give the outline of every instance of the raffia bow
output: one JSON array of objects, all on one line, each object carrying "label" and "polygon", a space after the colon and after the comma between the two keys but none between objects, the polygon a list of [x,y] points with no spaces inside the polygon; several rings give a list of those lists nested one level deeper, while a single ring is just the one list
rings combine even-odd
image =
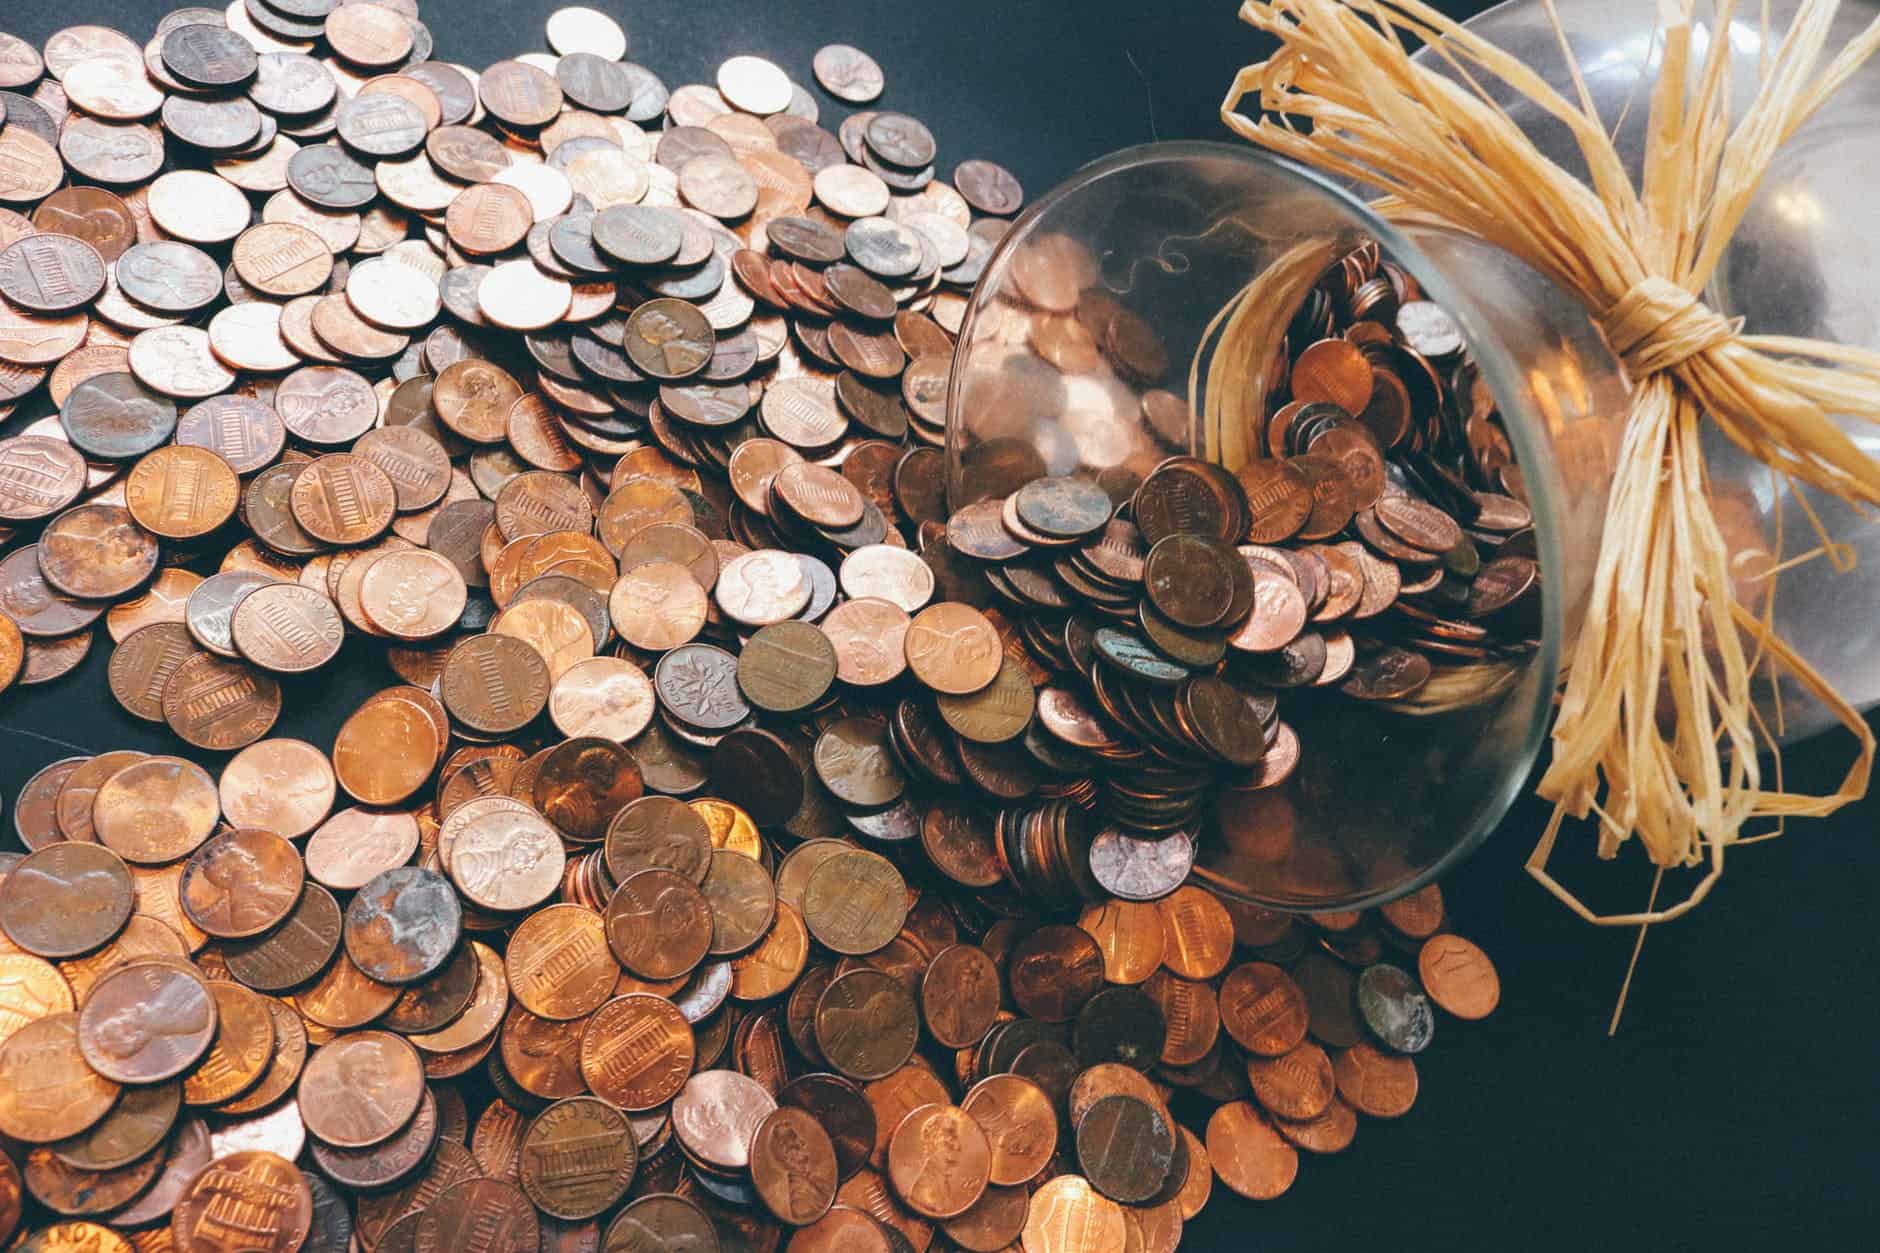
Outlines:
[{"label": "raffia bow", "polygon": [[[1626,368],[1633,390],[1584,626],[1571,658],[1553,734],[1554,758],[1538,789],[1557,806],[1528,869],[1586,920],[1615,926],[1669,920],[1704,899],[1751,819],[1823,815],[1866,792],[1875,740],[1858,714],[1770,628],[1768,596],[1760,617],[1735,601],[1728,549],[1711,510],[1698,431],[1706,417],[1776,473],[1862,504],[1880,503],[1880,466],[1836,425],[1836,416],[1880,421],[1880,354],[1815,340],[1748,334],[1699,299],[1777,150],[1880,46],[1880,19],[1823,60],[1837,0],[1805,0],[1762,64],[1755,104],[1733,124],[1728,110],[1730,39],[1711,38],[1707,54],[1694,52],[1694,0],[1658,3],[1661,64],[1652,95],[1642,182],[1635,188],[1588,95],[1550,2],[1543,0],[1573,75],[1578,102],[1564,98],[1527,65],[1417,0],[1247,0],[1240,17],[1281,42],[1273,58],[1240,71],[1222,107],[1223,121],[1250,141],[1330,174],[1381,189],[1384,217],[1438,221],[1494,242],[1578,295]],[[1834,793],[1807,795],[1763,788],[1758,749],[1775,747],[1752,705],[1752,675],[1761,664],[1782,672],[1819,699],[1858,740],[1857,758]],[[1710,864],[1685,900],[1667,909],[1598,916],[1546,871],[1563,819],[1596,816],[1602,857],[1636,833],[1658,868]],[[1591,176],[1585,183],[1546,159],[1477,81],[1491,76],[1570,129]],[[1410,61],[1404,35],[1427,45],[1448,73]],[[1733,0],[1716,0],[1712,30],[1731,24]],[[1236,111],[1253,94],[1262,116]],[[1845,560],[1823,533],[1821,553]]]}]

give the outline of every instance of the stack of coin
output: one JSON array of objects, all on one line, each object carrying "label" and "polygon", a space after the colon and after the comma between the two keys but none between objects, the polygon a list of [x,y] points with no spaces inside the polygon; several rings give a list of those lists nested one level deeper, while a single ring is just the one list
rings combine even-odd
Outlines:
[{"label": "stack of coin", "polygon": [[[99,25],[61,30],[42,50],[0,34],[0,398],[12,413],[0,450],[0,681],[41,682],[74,669],[104,618],[116,700],[220,763],[122,750],[50,763],[21,790],[13,822],[27,853],[0,859],[0,1229],[40,1246],[314,1249],[761,1248],[874,1248],[1171,1249],[1216,1174],[1245,1196],[1277,1195],[1291,1179],[1291,1145],[1342,1148],[1352,1112],[1400,1113],[1437,1005],[1468,1018],[1493,1008],[1494,968],[1444,923],[1432,889],[1371,918],[1286,919],[1186,884],[1209,798],[1275,794],[1300,749],[1276,711],[1271,659],[1311,650],[1291,611],[1327,605],[1344,566],[1278,536],[1251,553],[1265,498],[1204,461],[1156,459],[1137,472],[1023,477],[1001,501],[945,509],[944,404],[966,297],[1023,194],[999,166],[971,160],[936,178],[934,137],[908,114],[863,110],[824,130],[816,97],[767,60],[733,56],[710,84],[664,87],[605,14],[566,8],[549,20],[550,48],[476,71],[437,59],[414,5],[251,0],[171,14],[143,45]],[[353,709],[329,749],[270,734],[298,674],[332,663],[346,637],[379,641],[394,683]],[[1110,310],[1088,333],[1130,380],[1164,374],[1153,332]],[[1431,488],[1417,479],[1374,507],[1381,535],[1432,553]],[[831,98],[867,105],[885,85],[866,53],[832,44],[811,68]],[[1353,446],[1349,419],[1295,414],[1300,462]],[[1385,647],[1420,654],[1448,636],[1403,603]],[[1058,305],[1063,275],[1031,265],[1034,292]],[[1471,531],[1519,531],[1501,500]],[[1348,299],[1380,300],[1361,262]]]}]

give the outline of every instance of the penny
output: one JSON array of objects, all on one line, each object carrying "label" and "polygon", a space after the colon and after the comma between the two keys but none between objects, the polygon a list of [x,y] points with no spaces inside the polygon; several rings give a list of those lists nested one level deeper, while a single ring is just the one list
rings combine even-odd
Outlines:
[{"label": "penny", "polygon": [[671,870],[656,868],[637,871],[621,882],[606,906],[606,926],[610,947],[623,966],[645,979],[671,979],[694,969],[712,947],[714,928],[712,910],[705,896],[690,878]]},{"label": "penny", "polygon": [[118,1083],[140,1084],[159,1083],[189,1070],[208,1050],[217,1030],[217,1009],[203,980],[193,972],[152,962],[123,967],[100,978],[91,990],[79,1015],[79,1049],[87,1064],[105,1078]]},{"label": "penny", "polygon": [[292,584],[270,584],[255,588],[238,602],[228,622],[232,646],[244,659],[275,673],[302,673],[319,667],[336,657],[344,637],[344,625],[339,610],[322,592]]},{"label": "penny", "polygon": [[313,1225],[313,1197],[306,1176],[288,1160],[264,1150],[247,1150],[220,1155],[197,1174],[177,1201],[171,1223],[173,1238],[180,1248],[215,1247],[220,1243],[227,1213],[253,1211],[244,1221],[245,1240],[266,1253],[285,1253],[301,1247]]},{"label": "penny", "polygon": [[1331,1060],[1318,1045],[1308,1041],[1277,1058],[1249,1058],[1248,1077],[1255,1096],[1263,1107],[1278,1118],[1294,1121],[1309,1121],[1323,1114],[1334,1098],[1335,1082]]},{"label": "penny", "polygon": [[645,993],[634,993],[608,1000],[589,1019],[581,1034],[579,1061],[581,1075],[596,1094],[630,1111],[653,1109],[671,1099],[680,1090],[692,1068],[694,1053],[693,1031],[677,1008],[661,997]]},{"label": "penny", "polygon": [[79,309],[93,301],[105,288],[105,261],[96,249],[80,238],[44,230],[17,240],[0,250],[0,294],[17,307],[37,314],[56,315]]},{"label": "penny", "polygon": [[496,912],[515,912],[534,907],[549,898],[560,884],[565,861],[555,827],[520,802],[494,806],[463,823],[450,848],[448,867],[453,881],[471,903]]},{"label": "penny", "polygon": [[618,975],[618,967],[608,948],[605,925],[599,913],[574,905],[554,905],[532,914],[513,932],[505,958],[509,984],[518,1002],[537,1016],[566,1021],[590,1013],[608,998]]},{"label": "penny", "polygon": [[1291,1186],[1298,1169],[1297,1152],[1249,1102],[1235,1100],[1216,1109],[1207,1126],[1206,1141],[1207,1155],[1216,1175],[1235,1193],[1253,1200],[1270,1200],[1282,1194]]},{"label": "penny", "polygon": [[591,1096],[577,1096],[555,1103],[536,1117],[522,1137],[520,1183],[532,1201],[547,1214],[568,1221],[589,1218],[612,1207],[628,1191],[638,1165],[637,1142],[629,1132],[627,1116],[609,1103]]},{"label": "penny", "polygon": [[338,1148],[361,1148],[385,1141],[405,1126],[418,1110],[425,1091],[422,1066],[417,1051],[400,1037],[379,1030],[348,1034],[313,1052],[302,1072],[298,1086],[300,1109],[308,1131],[325,1144]]},{"label": "penny", "polygon": [[461,931],[461,907],[447,880],[435,872],[417,867],[399,867],[385,871],[366,884],[347,907],[343,936],[348,955],[364,974],[382,983],[401,985],[420,981],[438,970],[450,957]]},{"label": "penny", "polygon": [[213,937],[240,940],[267,931],[285,919],[299,901],[305,872],[299,853],[283,837],[259,828],[231,828],[215,835],[196,850],[184,866],[179,892],[182,910],[194,925]]},{"label": "penny", "polygon": [[127,510],[111,505],[87,505],[71,509],[55,518],[41,534],[38,551],[40,569],[48,584],[67,595],[94,598],[117,598],[141,585],[155,570],[159,551],[153,538],[138,527]]},{"label": "penny", "polygon": [[1373,1117],[1390,1118],[1401,1116],[1414,1104],[1417,1092],[1417,1074],[1411,1058],[1387,1054],[1368,1042],[1361,1042],[1339,1052],[1332,1060],[1339,1096],[1357,1111]]},{"label": "penny", "polygon": [[[152,1175],[167,1163],[164,1154],[154,1153],[168,1138],[181,1110],[181,1085],[173,1082],[125,1089],[104,1119],[78,1136],[52,1145],[48,1154],[65,1165],[81,1171],[113,1171],[149,1156]],[[146,1177],[136,1191],[151,1181]]]},{"label": "penny", "polygon": [[[318,884],[305,884],[299,901],[283,923],[274,930],[249,941],[226,946],[224,952],[231,971],[244,985],[266,992],[280,992],[308,982],[327,967],[341,943],[342,914],[332,895]],[[310,993],[302,993],[301,1004],[304,1010]]]},{"label": "penny", "polygon": [[1498,1006],[1500,995],[1499,977],[1491,961],[1479,947],[1462,937],[1451,934],[1439,934],[1426,941],[1418,953],[1418,970],[1429,997],[1445,1010],[1459,1018],[1474,1020],[1488,1016]]},{"label": "penny", "polygon": [[675,871],[694,883],[702,882],[710,863],[712,834],[696,810],[669,797],[647,796],[630,802],[615,815],[606,832],[605,861],[615,880],[622,883],[641,869],[662,869]]},{"label": "penny", "polygon": [[315,1140],[308,1145],[308,1151],[323,1173],[337,1183],[350,1188],[379,1189],[398,1183],[423,1166],[439,1135],[439,1104],[428,1088],[415,1115],[393,1136],[377,1144],[357,1149],[336,1148]]},{"label": "penny", "polygon": [[538,1216],[526,1194],[515,1185],[499,1179],[470,1178],[441,1189],[421,1212],[413,1238],[418,1253],[439,1253],[446,1249],[465,1247],[474,1238],[475,1247],[495,1253],[529,1253],[540,1248]]},{"label": "penny", "polygon": [[368,804],[389,805],[406,800],[429,779],[436,762],[435,728],[423,706],[413,699],[401,697],[395,692],[383,699],[373,699],[353,713],[337,732],[333,753],[335,779],[352,796]]},{"label": "penny", "polygon": [[0,1132],[33,1145],[64,1140],[84,1132],[104,1117],[118,1096],[120,1086],[91,1069],[79,1052],[79,1015],[67,1012],[45,1016],[18,1029],[0,1047]]},{"label": "penny", "polygon": [[850,971],[832,981],[818,1002],[814,1020],[814,1040],[836,1071],[858,1080],[879,1079],[896,1071],[910,1056],[918,1036],[918,1013],[909,989],[892,975],[868,967]]},{"label": "penny", "polygon": [[747,1169],[750,1163],[750,1143],[759,1126],[777,1108],[774,1099],[752,1079],[730,1070],[704,1070],[691,1076],[671,1105],[674,1133],[689,1153],[718,1170]]},{"label": "penny", "polygon": [[453,716],[472,729],[487,734],[508,734],[527,724],[545,707],[551,686],[548,665],[531,645],[511,636],[488,634],[471,636],[452,649],[441,676],[441,696]]},{"label": "penny", "polygon": [[0,881],[0,928],[16,946],[38,956],[50,958],[73,957],[99,947],[119,932],[133,911],[129,868],[117,854],[100,844],[53,843],[27,854]]},{"label": "penny", "polygon": [[1030,722],[1035,706],[1034,688],[1016,664],[1007,656],[1002,658],[999,673],[990,684],[968,695],[941,694],[936,703],[945,723],[966,739],[978,744],[997,744],[1018,737]]}]

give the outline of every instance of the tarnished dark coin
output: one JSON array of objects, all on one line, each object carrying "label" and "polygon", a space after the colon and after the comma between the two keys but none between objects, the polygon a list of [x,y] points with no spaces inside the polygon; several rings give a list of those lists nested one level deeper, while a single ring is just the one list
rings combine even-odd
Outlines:
[{"label": "tarnished dark coin", "polygon": [[1136,1204],[1152,1198],[1161,1188],[1173,1161],[1178,1134],[1162,1109],[1136,1097],[1120,1093],[1103,1097],[1086,1110],[1076,1126],[1076,1142],[1080,1162],[1093,1187],[1112,1199]]},{"label": "tarnished dark coin", "polygon": [[90,456],[108,460],[129,460],[165,444],[178,426],[175,402],[146,388],[129,372],[112,372],[89,377],[71,390],[60,410],[60,422],[74,446]]},{"label": "tarnished dark coin", "polygon": [[1375,1037],[1398,1053],[1413,1054],[1427,1048],[1433,1036],[1434,1018],[1429,1001],[1416,979],[1398,967],[1384,962],[1366,967],[1357,980],[1357,1006],[1365,1023]]},{"label": "tarnished dark coin", "polygon": [[413,867],[400,867],[381,873],[357,893],[347,908],[343,935],[347,953],[363,972],[381,983],[401,985],[419,982],[437,971],[449,960],[461,934],[462,909],[448,880],[434,871]]},{"label": "tarnished dark coin", "polygon": [[154,572],[160,555],[155,538],[138,526],[127,510],[113,505],[83,505],[60,514],[42,531],[37,549],[41,573],[55,590],[77,597],[115,599],[140,587]]},{"label": "tarnished dark coin", "polygon": [[851,971],[832,981],[817,1004],[814,1022],[815,1041],[834,1068],[853,1080],[875,1080],[891,1074],[907,1061],[919,1036],[919,1016],[911,993],[901,981],[881,971],[865,968]]}]

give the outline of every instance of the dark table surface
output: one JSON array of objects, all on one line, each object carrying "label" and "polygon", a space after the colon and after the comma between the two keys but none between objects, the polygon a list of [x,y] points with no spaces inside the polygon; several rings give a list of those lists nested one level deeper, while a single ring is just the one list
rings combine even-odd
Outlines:
[{"label": "dark table surface", "polygon": [[[1344,1155],[1306,1159],[1289,1194],[1265,1205],[1238,1200],[1217,1184],[1207,1212],[1188,1227],[1185,1248],[1263,1250],[1872,1248],[1880,1093],[1873,1043],[1880,1024],[1880,942],[1863,916],[1880,875],[1874,801],[1731,856],[1732,871],[1694,917],[1651,931],[1618,1037],[1605,1030],[1636,933],[1584,926],[1523,875],[1521,864],[1546,815],[1532,798],[1516,806],[1490,844],[1443,884],[1456,927],[1484,944],[1501,969],[1505,997],[1495,1017],[1478,1025],[1446,1020],[1420,1066],[1418,1105],[1397,1122],[1366,1121]],[[675,85],[710,80],[719,61],[738,52],[768,56],[807,85],[812,52],[831,41],[868,49],[886,70],[885,105],[922,116],[939,138],[943,173],[965,156],[990,157],[1014,170],[1034,198],[1090,158],[1154,138],[1229,138],[1216,113],[1234,70],[1263,52],[1229,0],[1070,4],[1069,0],[956,0],[938,5],[871,0],[648,0],[630,7],[602,2],[631,33],[632,55]],[[106,691],[106,642],[69,678],[0,699],[0,789],[9,799],[33,771],[59,756],[122,747],[177,752],[173,737],[122,712]],[[479,66],[543,44],[549,0],[425,0],[440,57]],[[384,676],[361,648],[317,678],[288,685],[288,714],[275,730],[328,747],[341,720]],[[172,4],[157,0],[12,0],[0,5],[0,27],[39,43],[67,23],[100,21],[145,39]],[[1642,903],[1650,880],[1635,847],[1618,867],[1598,865],[1575,839],[1559,870],[1616,909]],[[1789,755],[1790,783],[1826,791],[1844,768],[1847,746],[1830,740]],[[1441,7],[1462,15],[1484,6],[1451,1]],[[844,111],[822,96],[826,124]]]}]

